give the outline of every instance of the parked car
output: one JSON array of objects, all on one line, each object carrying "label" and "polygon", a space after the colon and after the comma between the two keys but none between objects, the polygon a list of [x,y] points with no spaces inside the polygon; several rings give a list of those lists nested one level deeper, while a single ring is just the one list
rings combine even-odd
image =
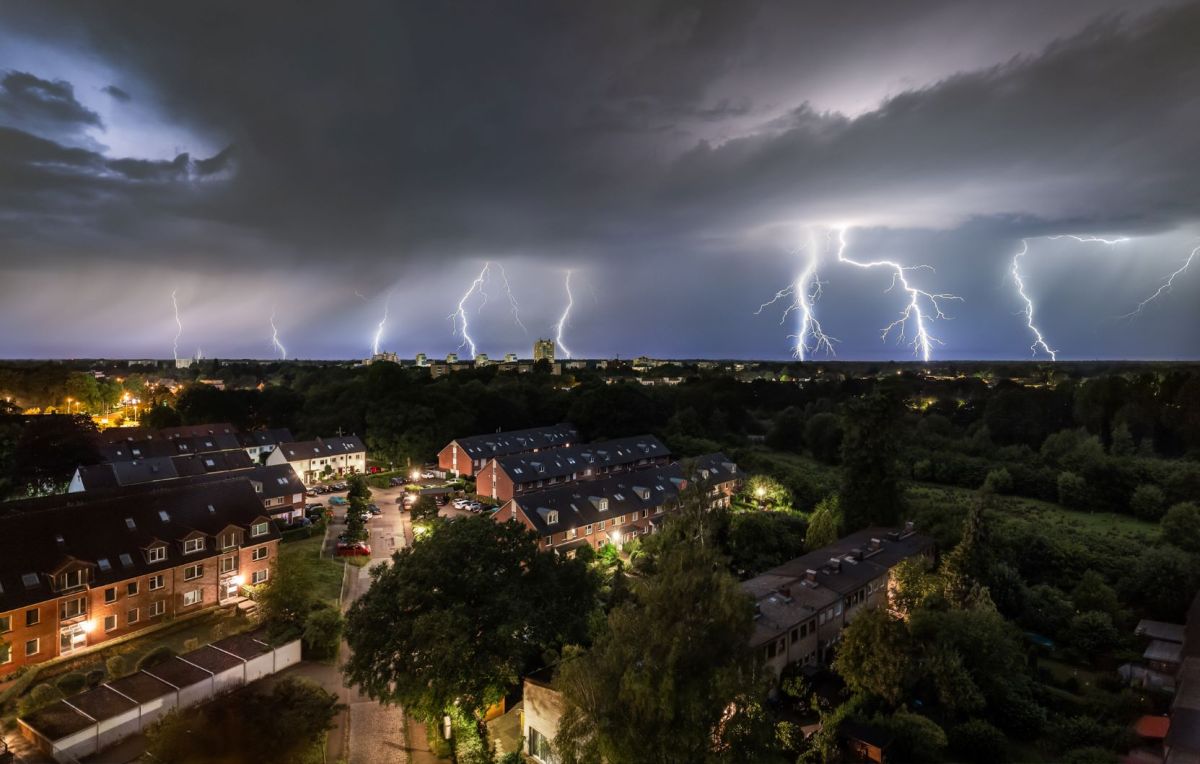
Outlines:
[{"label": "parked car", "polygon": [[339,482],[330,486],[331,490],[338,492],[347,491],[348,489],[348,483],[344,482]]},{"label": "parked car", "polygon": [[329,499],[329,504],[337,506],[343,506],[348,504],[347,498],[339,496],[335,496]]},{"label": "parked car", "polygon": [[368,512],[372,515],[382,515],[382,510],[376,503],[372,503],[368,505]]},{"label": "parked car", "polygon": [[396,476],[389,479],[389,483],[391,487],[398,487],[404,485],[406,481],[403,477]]},{"label": "parked car", "polygon": [[370,545],[362,541],[356,541],[350,542],[339,542],[336,547],[336,552],[337,556],[371,556],[371,549]]},{"label": "parked car", "polygon": [[421,477],[427,480],[434,479],[438,476],[434,472],[430,471],[426,471],[421,473]]}]

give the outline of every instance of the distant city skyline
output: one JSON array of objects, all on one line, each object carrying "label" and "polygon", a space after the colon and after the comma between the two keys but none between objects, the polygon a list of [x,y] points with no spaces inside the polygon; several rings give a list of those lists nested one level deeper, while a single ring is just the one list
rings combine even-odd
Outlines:
[{"label": "distant city skyline", "polygon": [[555,338],[558,358],[654,357],[699,359],[976,360],[1200,359],[1200,141],[1200,1],[1064,0],[1055,3],[916,0],[885,4],[525,2],[501,7],[382,3],[304,7],[271,3],[94,7],[21,0],[0,7],[0,358],[262,358],[365,359],[378,352],[525,358],[537,337]]}]

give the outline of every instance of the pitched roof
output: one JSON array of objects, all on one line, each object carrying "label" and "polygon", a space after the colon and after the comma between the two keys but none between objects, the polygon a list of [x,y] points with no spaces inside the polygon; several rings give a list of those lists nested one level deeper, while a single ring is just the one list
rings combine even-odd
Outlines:
[{"label": "pitched roof", "polygon": [[611,475],[580,483],[573,483],[517,495],[511,501],[515,509],[528,519],[540,535],[547,535],[594,523],[644,509],[652,509],[677,499],[681,488],[687,486],[680,467],[674,464]]},{"label": "pitched roof", "polygon": [[278,446],[283,443],[294,442],[294,437],[288,428],[275,428],[249,431],[238,434],[238,439],[243,447],[252,447],[270,445]]},{"label": "pitched roof", "polygon": [[684,460],[691,463],[693,474],[693,479],[699,482],[707,482],[720,483],[735,480],[742,477],[742,473],[736,463],[720,452],[715,452]]},{"label": "pitched roof", "polygon": [[[261,499],[247,479],[236,478],[197,483],[140,486],[112,491],[77,493],[3,503],[0,519],[0,612],[56,596],[49,586],[48,574],[68,563],[90,568],[92,587],[174,567],[193,557],[183,555],[181,540],[197,533],[211,538],[232,524],[243,528],[265,516]],[[160,562],[148,562],[147,548],[164,544],[167,556]],[[278,531],[272,526],[268,535],[254,542],[278,538]]]},{"label": "pitched roof", "polygon": [[495,461],[498,468],[518,483],[565,477],[582,472],[590,467],[597,468],[633,465],[642,460],[651,459],[664,459],[670,456],[670,450],[654,435],[640,435],[599,442],[553,448],[546,451],[516,453],[496,457]]},{"label": "pitched roof", "polygon": [[281,443],[277,448],[288,461],[298,461],[316,458],[366,452],[365,446],[357,436],[347,435],[327,439],[317,438],[316,440]]},{"label": "pitched roof", "polygon": [[473,459],[486,459],[538,449],[558,447],[568,445],[579,437],[575,426],[566,423],[549,426],[455,438],[454,442]]},{"label": "pitched roof", "polygon": [[242,448],[235,429],[228,423],[167,428],[156,430],[145,428],[111,428],[96,434],[97,445],[104,462],[121,462],[153,458],[205,453]]}]

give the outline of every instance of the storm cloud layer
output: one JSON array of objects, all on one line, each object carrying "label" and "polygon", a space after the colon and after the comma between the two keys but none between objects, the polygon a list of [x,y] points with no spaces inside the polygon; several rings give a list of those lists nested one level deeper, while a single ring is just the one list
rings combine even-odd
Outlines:
[{"label": "storm cloud layer", "polygon": [[[185,351],[225,356],[270,356],[271,312],[290,351],[300,357],[358,357],[366,353],[387,303],[383,348],[435,355],[459,346],[448,317],[486,260],[503,263],[529,332],[514,323],[497,280],[467,305],[481,352],[527,354],[533,336],[548,334],[566,303],[564,272],[575,270],[569,346],[582,356],[787,357],[797,325],[755,308],[796,276],[809,230],[819,231],[821,298],[814,308],[844,358],[910,358],[910,348],[881,342],[879,332],[905,305],[886,273],[839,266],[828,236],[844,226],[855,257],[935,267],[911,272],[922,288],[963,297],[936,328],[940,357],[1029,357],[1031,340],[1008,267],[1023,238],[1030,248],[1021,266],[1042,328],[1066,358],[1200,356],[1200,268],[1184,274],[1134,321],[1117,319],[1159,286],[1200,241],[1200,2],[929,2],[886,3],[354,3],[298,8],[280,3],[126,4],[116,7],[11,2],[0,11],[0,354],[11,356],[166,356],[176,331],[169,294],[178,291]],[[1115,246],[1044,237],[1091,233],[1131,239]]]}]

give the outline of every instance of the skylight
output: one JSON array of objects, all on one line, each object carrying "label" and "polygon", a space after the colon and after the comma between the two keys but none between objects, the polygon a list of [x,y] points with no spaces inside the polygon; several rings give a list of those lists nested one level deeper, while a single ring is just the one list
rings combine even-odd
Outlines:
[{"label": "skylight", "polygon": [[170,517],[168,513],[164,510],[160,510],[158,514],[159,514],[160,520],[165,523],[170,521]]},{"label": "skylight", "polygon": [[133,563],[132,559],[130,554],[126,553],[122,553],[119,555],[119,559],[123,567],[132,567]]},{"label": "skylight", "polygon": [[106,572],[111,570],[111,565],[108,558],[100,558],[98,561],[98,566],[100,570]]},{"label": "skylight", "polygon": [[126,517],[125,520],[126,525],[129,530],[136,530],[136,526],[135,521],[130,517]]}]

